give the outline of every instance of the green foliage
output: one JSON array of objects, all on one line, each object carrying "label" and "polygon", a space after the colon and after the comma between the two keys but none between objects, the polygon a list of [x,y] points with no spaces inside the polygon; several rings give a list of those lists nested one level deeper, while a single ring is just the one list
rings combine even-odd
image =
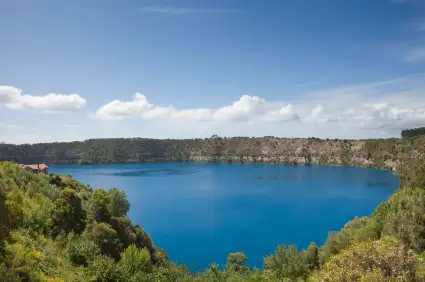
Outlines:
[{"label": "green foliage", "polygon": [[407,170],[406,168],[402,170],[402,176],[401,180],[404,186],[409,187],[415,187],[425,189],[425,163],[424,159],[419,159],[421,160],[413,160],[413,161],[409,163],[409,167]]},{"label": "green foliage", "polygon": [[52,235],[56,236],[62,233],[66,234],[72,231],[76,233],[80,233],[84,230],[85,226],[85,212],[82,208],[81,200],[75,193],[72,189],[66,188],[62,192],[60,197],[53,203],[53,207],[51,213],[50,224]]},{"label": "green foliage", "polygon": [[[212,157],[212,161],[247,160],[247,156],[263,161],[262,148],[270,148],[267,159],[282,162],[291,162],[295,151],[302,152],[296,157],[325,164],[335,162],[332,158],[341,159],[344,164],[354,164],[382,168],[395,161],[403,185],[408,185],[394,194],[390,200],[378,206],[370,218],[356,218],[347,224],[338,232],[330,233],[327,242],[319,248],[313,243],[300,253],[294,245],[276,247],[275,253],[265,257],[263,269],[249,269],[246,265],[246,256],[242,253],[229,254],[227,264],[224,268],[214,264],[201,273],[190,273],[185,266],[169,262],[165,251],[155,246],[147,233],[139,225],[133,226],[127,215],[130,205],[124,192],[114,188],[108,191],[83,185],[70,176],[47,175],[33,175],[11,163],[0,163],[0,277],[6,281],[168,281],[197,281],[201,282],[226,281],[342,281],[425,281],[425,267],[422,261],[425,253],[425,137],[397,139],[354,141],[308,139],[304,140],[290,140],[275,138],[229,138],[193,140],[110,139],[81,142],[16,146],[0,145],[0,159],[7,154],[14,154],[22,149],[28,150],[30,158],[46,158],[55,162],[76,162],[89,163],[176,160],[190,160],[192,151],[195,155]],[[367,163],[353,163],[354,158],[367,159]],[[53,155],[49,145],[58,148]],[[331,159],[326,154],[330,153],[328,145],[332,148]],[[420,252],[420,256],[415,255],[413,251]]]},{"label": "green foliage", "polygon": [[338,232],[330,232],[327,240],[325,244],[320,248],[319,255],[319,260],[322,265],[331,255],[339,252],[350,244],[358,242],[377,239],[379,236],[379,229],[375,223],[375,222],[366,217],[360,218],[356,218],[349,222]]},{"label": "green foliage", "polygon": [[131,244],[136,244],[137,242],[137,236],[135,232],[134,228],[131,224],[131,221],[126,217],[115,217],[111,218],[110,223],[111,227],[116,231],[119,238],[120,242],[122,242],[124,248],[126,248]]},{"label": "green foliage", "polygon": [[106,256],[96,256],[90,263],[87,271],[90,278],[88,281],[105,282],[112,282],[125,281],[123,276],[118,266],[113,259]]},{"label": "green foliage", "polygon": [[6,196],[4,191],[0,188],[0,250],[3,246],[4,241],[7,237],[9,232],[10,225],[9,227],[9,219],[8,210],[6,204]]},{"label": "green foliage", "polygon": [[125,250],[121,255],[121,260],[119,261],[119,265],[124,277],[126,278],[126,281],[138,281],[148,273],[152,272],[152,265],[149,251],[146,249],[139,249],[133,244],[126,248]]},{"label": "green foliage", "polygon": [[[100,163],[132,163],[199,160],[199,155],[211,162],[234,162],[301,163],[305,161],[319,164],[350,165],[381,168],[400,167],[397,163],[404,167],[405,160],[411,160],[419,157],[423,158],[425,151],[423,144],[425,137],[364,140],[323,140],[316,138],[301,139],[275,138],[268,137],[262,138],[253,138],[245,137],[174,140],[168,139],[122,138],[92,139],[81,142],[59,143],[48,143],[29,145],[22,145],[0,144],[0,159],[26,163],[42,162],[49,163],[79,163],[83,164]],[[53,179],[51,183],[55,185],[57,179]],[[416,156],[407,151],[414,151]],[[396,162],[395,166],[391,165],[392,161]],[[60,181],[56,184],[61,186]]]},{"label": "green foliage", "polygon": [[110,213],[110,199],[108,193],[103,189],[96,189],[91,197],[89,204],[89,218],[98,222],[109,222],[110,218],[111,218]]},{"label": "green foliage", "polygon": [[339,254],[332,256],[319,272],[312,276],[312,281],[413,281],[423,281],[423,277],[418,271],[421,267],[423,263],[414,253],[397,240],[391,237],[385,237],[376,241],[356,243],[352,245]]},{"label": "green foliage", "polygon": [[238,253],[230,253],[227,258],[227,266],[230,270],[235,271],[241,271],[249,269],[245,266],[247,259],[247,258],[245,254],[241,252],[236,252]]},{"label": "green foliage", "polygon": [[112,189],[108,191],[110,202],[110,215],[113,217],[119,217],[126,216],[128,211],[129,211],[130,205],[129,201],[128,200],[124,191],[121,191],[115,188]]},{"label": "green foliage", "polygon": [[387,202],[382,202],[373,212],[371,215],[371,220],[374,221],[378,234],[381,234],[386,223],[386,218],[390,208],[390,204]]},{"label": "green foliage", "polygon": [[159,266],[165,266],[168,261],[168,254],[161,248],[156,247],[154,251],[151,258],[154,263]]},{"label": "green foliage", "polygon": [[265,257],[264,262],[264,268],[271,270],[277,273],[279,277],[283,278],[294,279],[305,277],[308,275],[310,266],[307,264],[306,260],[308,256],[303,257],[303,255],[299,253],[295,245],[282,245],[277,247],[274,254]]},{"label": "green foliage", "polygon": [[8,214],[8,220],[12,228],[17,228],[21,226],[22,226],[24,218],[23,203],[24,195],[23,197],[23,192],[15,188],[10,192],[8,193],[6,203]]},{"label": "green foliage", "polygon": [[395,193],[388,203],[389,205],[385,220],[383,233],[386,234],[392,235],[400,239],[404,244],[418,252],[421,252],[425,250],[425,190],[420,188],[413,188],[409,189],[401,189]]},{"label": "green foliage", "polygon": [[109,256],[118,260],[120,252],[123,250],[123,246],[119,238],[117,232],[107,223],[101,222],[103,223],[95,223],[87,230],[87,234],[85,234],[89,240],[93,241],[101,250],[101,254]]},{"label": "green foliage", "polygon": [[23,214],[24,218],[23,227],[33,230],[42,234],[47,234],[50,230],[50,224],[49,226],[50,219],[50,215],[53,205],[52,201],[48,198],[41,194],[37,194],[32,197],[25,197],[23,201]]},{"label": "green foliage", "polygon": [[136,236],[136,246],[139,248],[145,248],[149,250],[152,253],[154,249],[153,246],[152,241],[148,234],[138,225],[137,224],[134,228],[134,229]]},{"label": "green foliage", "polygon": [[319,249],[316,243],[312,242],[308,247],[307,249],[302,251],[301,256],[303,263],[308,266],[306,267],[310,270],[317,268],[319,265]]},{"label": "green foliage", "polygon": [[100,254],[100,249],[94,241],[88,240],[83,237],[74,235],[73,233],[70,233],[67,238],[68,242],[66,249],[67,256],[71,263],[78,266],[88,266],[89,262],[93,261],[96,256]]},{"label": "green foliage", "polygon": [[402,130],[401,135],[403,137],[415,137],[423,135],[425,135],[425,127],[420,127],[418,128]]}]

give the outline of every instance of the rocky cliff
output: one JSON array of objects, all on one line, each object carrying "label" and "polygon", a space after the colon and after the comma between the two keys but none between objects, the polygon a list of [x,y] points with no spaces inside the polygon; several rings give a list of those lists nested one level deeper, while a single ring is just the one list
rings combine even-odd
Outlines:
[{"label": "rocky cliff", "polygon": [[393,139],[357,140],[336,140],[311,138],[305,139],[273,138],[253,138],[234,138],[194,139],[183,140],[130,138],[122,139],[93,139],[80,142],[58,143],[47,143],[28,145],[20,145],[0,144],[0,159],[22,163],[79,163],[83,164],[96,163],[130,163],[168,161],[230,162],[239,163],[267,163],[346,165],[390,169],[397,171],[403,162],[425,157],[425,137]]}]

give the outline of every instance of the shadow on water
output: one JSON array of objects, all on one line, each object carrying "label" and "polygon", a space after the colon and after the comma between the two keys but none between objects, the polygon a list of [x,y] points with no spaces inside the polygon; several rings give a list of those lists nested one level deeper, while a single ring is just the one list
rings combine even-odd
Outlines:
[{"label": "shadow on water", "polygon": [[270,176],[257,176],[253,178],[257,180],[274,181],[289,181],[300,180],[300,177],[296,175],[284,175],[274,176],[268,175]]},{"label": "shadow on water", "polygon": [[160,168],[150,168],[148,169],[140,169],[124,170],[109,172],[105,172],[93,173],[91,174],[98,175],[118,176],[125,177],[151,177],[166,176],[183,175],[187,175],[197,173],[199,172],[199,170],[187,169]]},{"label": "shadow on water", "polygon": [[386,181],[381,181],[377,180],[375,181],[367,181],[363,184],[367,187],[390,187],[393,185],[390,182]]}]

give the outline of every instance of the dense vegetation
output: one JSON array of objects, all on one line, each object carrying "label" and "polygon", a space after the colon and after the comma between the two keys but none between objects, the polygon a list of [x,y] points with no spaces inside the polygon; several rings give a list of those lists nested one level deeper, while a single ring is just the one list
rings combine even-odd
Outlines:
[{"label": "dense vegetation", "polygon": [[[423,138],[407,138],[365,142],[361,149],[366,154],[374,154],[377,159],[389,160],[386,154],[401,155],[399,172],[403,181],[403,186],[388,201],[381,204],[370,217],[356,218],[349,222],[339,232],[330,232],[326,244],[319,246],[312,242],[307,249],[299,251],[295,245],[277,245],[275,252],[264,257],[264,263],[262,269],[251,269],[244,264],[248,258],[242,253],[229,254],[226,265],[211,264],[204,272],[190,274],[185,266],[168,261],[166,252],[153,244],[152,240],[140,226],[132,224],[127,215],[130,205],[124,193],[117,189],[93,189],[74,180],[71,176],[47,175],[37,175],[29,173],[10,162],[0,162],[0,276],[3,281],[425,281],[425,163],[422,155],[425,145]],[[322,140],[313,140],[310,142],[329,142]],[[66,146],[73,143],[62,143]]]},{"label": "dense vegetation", "polygon": [[425,135],[425,127],[420,127],[418,128],[402,130],[401,135],[403,137],[412,137],[421,136]]},{"label": "dense vegetation", "polygon": [[324,140],[315,138],[301,139],[294,139],[267,137],[261,138],[250,138],[246,137],[226,138],[191,139],[185,140],[129,138],[115,139],[92,139],[81,142],[28,144],[22,145],[0,144],[0,160],[4,160],[21,163],[79,163],[83,164],[98,163],[131,163],[163,161],[195,161],[218,162],[251,162],[272,163],[348,165],[392,169],[397,170],[403,166],[403,160],[425,156],[425,136],[421,138],[413,138],[365,140]]}]

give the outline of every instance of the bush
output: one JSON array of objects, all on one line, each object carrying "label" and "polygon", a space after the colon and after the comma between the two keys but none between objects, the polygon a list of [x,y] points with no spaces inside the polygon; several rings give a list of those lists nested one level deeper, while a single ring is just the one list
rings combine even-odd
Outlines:
[{"label": "bush", "polygon": [[152,265],[149,251],[146,249],[139,249],[133,244],[126,248],[125,250],[121,255],[121,260],[119,261],[119,265],[124,277],[126,277],[127,281],[138,281],[135,277],[140,277],[147,273],[150,273],[152,270]]},{"label": "bush", "polygon": [[91,220],[94,220],[98,222],[109,222],[110,218],[111,218],[109,210],[110,208],[110,199],[108,193],[103,189],[96,189],[93,194],[90,200],[89,205],[89,216]]},{"label": "bush", "polygon": [[126,216],[128,211],[130,207],[130,204],[128,200],[124,191],[121,191],[115,188],[112,189],[108,191],[110,206],[109,204],[110,215],[113,217],[121,217]]},{"label": "bush", "polygon": [[354,244],[339,254],[332,256],[319,272],[312,277],[312,281],[413,281],[423,281],[419,274],[418,269],[420,269],[422,263],[414,253],[403,246],[401,242],[394,238],[390,237],[383,237],[382,239],[370,242],[363,242]]},{"label": "bush", "polygon": [[227,262],[227,266],[230,270],[235,271],[240,271],[249,269],[245,266],[245,265],[247,258],[245,254],[241,252],[236,252],[238,253],[231,253],[228,255]]},{"label": "bush", "polygon": [[117,265],[113,259],[105,256],[96,256],[93,261],[89,263],[88,269],[88,273],[90,277],[90,281],[106,282],[110,282],[125,281],[123,276],[120,270]]},{"label": "bush", "polygon": [[9,231],[9,217],[7,208],[6,203],[6,196],[3,190],[1,188],[0,190],[0,249],[3,247],[4,241],[8,235]]},{"label": "bush", "polygon": [[96,256],[100,254],[100,250],[98,246],[92,241],[85,240],[85,239],[79,236],[75,236],[74,234],[70,234],[68,241],[67,248],[67,256],[70,261],[75,265],[80,266],[87,266]]},{"label": "bush", "polygon": [[295,279],[302,277],[306,277],[309,272],[309,266],[304,262],[302,257],[298,251],[295,245],[291,245],[287,246],[286,245],[282,245],[277,247],[274,254],[265,257],[264,262],[264,268],[272,271],[277,273],[278,276],[282,278]]},{"label": "bush", "polygon": [[402,189],[396,192],[389,201],[383,231],[383,233],[397,237],[405,244],[419,253],[425,250],[425,190],[420,188],[409,189]]},{"label": "bush", "polygon": [[92,240],[101,250],[101,254],[109,256],[115,259],[118,259],[120,253],[123,249],[122,243],[120,241],[117,233],[109,224],[105,223],[96,223],[88,230],[86,235],[88,240]]},{"label": "bush", "polygon": [[327,240],[325,244],[320,248],[319,253],[319,258],[320,264],[324,264],[331,254],[335,254],[339,252],[350,244],[367,240],[376,240],[379,236],[379,231],[377,226],[375,222],[366,217],[360,218],[356,217],[355,219],[349,222],[338,232],[330,232]]},{"label": "bush", "polygon": [[82,207],[81,201],[78,197],[73,190],[67,188],[62,191],[60,198],[53,203],[53,207],[51,213],[50,224],[53,236],[58,236],[61,232],[66,234],[72,231],[78,234],[84,230],[85,226],[85,213]]}]

